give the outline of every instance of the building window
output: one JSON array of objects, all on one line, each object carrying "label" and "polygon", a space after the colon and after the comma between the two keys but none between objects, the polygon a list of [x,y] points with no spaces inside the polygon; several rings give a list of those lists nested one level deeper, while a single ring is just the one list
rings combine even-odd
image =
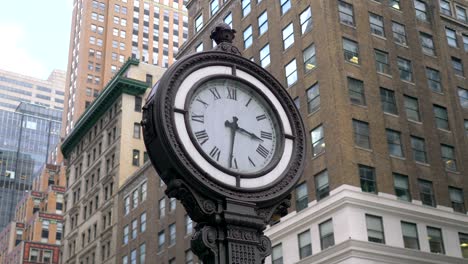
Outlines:
[{"label": "building window", "polygon": [[321,245],[321,249],[324,250],[334,245],[335,243],[334,239],[333,226],[332,219],[330,219],[320,224],[319,225],[320,239]]},{"label": "building window", "polygon": [[43,253],[43,260],[42,258],[43,263],[53,263],[51,262],[52,258],[52,251],[46,250],[45,250],[41,253]]},{"label": "building window", "polygon": [[453,47],[457,47],[458,46],[457,44],[456,31],[449,28],[445,28],[446,38],[449,46]]},{"label": "building window", "polygon": [[251,11],[251,1],[249,0],[241,0],[242,6],[242,16],[244,17],[248,15]]},{"label": "building window", "polygon": [[265,33],[268,29],[268,17],[266,9],[258,18],[258,25],[259,35],[261,35]]},{"label": "building window", "polygon": [[50,221],[48,220],[43,220],[42,223],[41,240],[41,242],[47,243],[49,238],[49,229]]},{"label": "building window", "polygon": [[246,49],[252,45],[252,27],[250,24],[243,32],[244,44],[244,48]]},{"label": "building window", "polygon": [[427,156],[425,146],[425,140],[421,138],[413,136],[411,136],[411,146],[413,153],[413,158],[415,161],[423,163],[427,163]]},{"label": "building window", "polygon": [[466,108],[468,108],[468,90],[458,87],[458,94],[461,107]]},{"label": "building window", "polygon": [[398,198],[398,199],[406,201],[411,201],[411,196],[409,186],[408,177],[404,175],[396,173],[393,173],[394,181],[395,194]]},{"label": "building window", "polygon": [[299,234],[298,234],[299,254],[301,259],[312,255],[311,237],[309,229]]},{"label": "building window", "polygon": [[140,151],[138,150],[133,150],[132,161],[132,165],[135,166],[140,166]]},{"label": "building window", "polygon": [[185,264],[193,264],[193,252],[191,250],[187,250],[185,253]]},{"label": "building window", "polygon": [[123,243],[124,245],[128,244],[129,238],[129,227],[127,224],[124,228],[123,237]]},{"label": "building window", "polygon": [[169,225],[169,234],[170,238],[169,241],[169,246],[175,245],[176,241],[176,227],[175,223]]},{"label": "building window", "polygon": [[460,233],[459,234],[459,239],[460,249],[462,253],[462,257],[464,258],[468,258],[468,234]]},{"label": "building window", "polygon": [[450,2],[445,0],[441,0],[439,1],[440,5],[440,12],[445,15],[450,16],[452,16],[452,12],[450,4]]},{"label": "building window", "polygon": [[280,1],[281,9],[281,15],[284,15],[291,7],[291,1],[289,0],[278,0]]},{"label": "building window", "polygon": [[230,11],[229,14],[226,16],[225,17],[223,21],[227,24],[232,28],[232,14]]},{"label": "building window", "polygon": [[374,168],[362,165],[359,165],[359,171],[361,188],[363,192],[376,193],[377,193],[375,175],[375,170]]},{"label": "building window", "polygon": [[426,3],[422,1],[418,0],[414,0],[415,11],[417,19],[421,20],[422,21],[428,22],[427,7]]},{"label": "building window", "polygon": [[137,112],[141,112],[142,104],[142,97],[136,96],[135,97],[135,105],[134,110]]},{"label": "building window", "polygon": [[407,44],[407,40],[405,26],[396,22],[392,21],[392,26],[393,38],[395,42],[395,43],[406,46]]},{"label": "building window", "polygon": [[210,6],[211,16],[212,16],[217,12],[219,8],[219,4],[218,0],[213,0],[210,2]]},{"label": "building window", "polygon": [[308,207],[308,195],[307,186],[306,182],[303,182],[296,187],[296,192],[295,190],[296,196],[296,211],[298,212]]},{"label": "building window", "polygon": [[301,13],[299,19],[300,17],[301,30],[301,34],[304,34],[310,31],[312,27],[312,12],[310,6],[309,6]]},{"label": "building window", "polygon": [[137,230],[138,224],[137,219],[136,219],[132,221],[132,228],[131,239],[135,239],[137,236],[138,228]]},{"label": "building window", "polygon": [[270,48],[269,44],[266,44],[260,51],[260,64],[263,68],[267,67],[270,63]]},{"label": "building window", "polygon": [[130,211],[130,196],[128,196],[124,198],[124,215],[127,215]]},{"label": "building window", "polygon": [[389,0],[389,6],[395,9],[399,10],[401,9],[400,4],[400,0]]},{"label": "building window", "polygon": [[433,108],[436,126],[437,128],[446,130],[450,130],[449,125],[448,114],[446,108],[441,106],[435,105],[433,105]]},{"label": "building window", "polygon": [[441,79],[439,71],[428,67],[426,67],[426,76],[428,81],[428,85],[431,90],[435,92],[441,93],[442,92],[442,88]]},{"label": "building window", "polygon": [[140,245],[140,250],[139,263],[145,263],[146,257],[146,244],[144,243]]},{"label": "building window", "polygon": [[379,15],[373,13],[369,13],[369,20],[371,33],[378,36],[383,37],[385,37],[384,26],[383,17]]},{"label": "building window", "polygon": [[160,199],[158,205],[159,203],[159,219],[162,219],[165,215],[165,209],[166,205],[165,198],[161,198],[163,199]]},{"label": "building window", "polygon": [[433,227],[428,226],[427,229],[429,246],[430,248],[430,252],[440,254],[445,254],[445,250],[443,240],[442,233],[441,229]]},{"label": "building window", "polygon": [[203,14],[200,14],[197,18],[196,16],[195,23],[195,33],[199,32],[202,29],[203,25]]},{"label": "building window", "polygon": [[282,243],[279,244],[272,247],[272,264],[283,264]]},{"label": "building window", "polygon": [[397,62],[399,73],[400,79],[405,81],[412,82],[413,80],[412,65],[411,61],[408,60],[400,57],[397,58]]},{"label": "building window", "polygon": [[193,223],[191,218],[189,217],[191,216],[185,215],[185,228],[186,234],[191,234],[193,229]]},{"label": "building window", "polygon": [[198,52],[202,52],[203,50],[203,42],[201,42],[196,46],[195,51]]},{"label": "building window", "polygon": [[170,198],[169,209],[170,212],[174,211],[176,208],[176,198],[172,198],[174,197]]},{"label": "building window", "polygon": [[435,56],[435,49],[433,39],[431,35],[421,32],[420,33],[420,39],[423,53],[427,54],[428,55]]},{"label": "building window", "polygon": [[35,262],[39,261],[39,250],[37,249],[30,249],[30,254],[29,259],[31,262]]},{"label": "building window", "polygon": [[355,104],[362,105],[366,105],[366,101],[365,98],[363,81],[348,77],[347,79],[349,94],[351,102]]},{"label": "building window", "polygon": [[297,82],[297,72],[296,59],[294,59],[288,63],[285,67],[285,71],[287,87],[289,88],[290,87]]},{"label": "building window", "polygon": [[373,242],[385,244],[385,238],[382,220],[382,217],[370,215],[366,214],[366,223],[367,229],[368,241]]},{"label": "building window", "polygon": [[316,62],[316,53],[315,44],[312,44],[303,51],[304,67],[305,72],[308,72],[312,70],[316,67],[317,63]]},{"label": "building window", "polygon": [[455,57],[451,57],[452,65],[452,67],[456,75],[464,77],[464,72],[463,65],[461,59]]},{"label": "building window", "polygon": [[311,132],[312,150],[312,154],[314,158],[325,151],[325,147],[324,134],[322,125],[320,125],[312,130]]},{"label": "building window", "polygon": [[404,101],[405,111],[408,119],[413,121],[420,122],[420,117],[418,100],[419,99],[408,96],[405,95],[404,97]]},{"label": "building window", "polygon": [[419,241],[417,227],[417,225],[413,223],[403,222],[404,221],[401,222],[402,234],[404,243],[404,247],[406,248],[420,250]]},{"label": "building window", "polygon": [[369,124],[366,122],[361,121],[354,119],[353,120],[354,141],[356,145],[356,146],[363,147],[361,148],[371,149],[370,140]]},{"label": "building window", "polygon": [[132,208],[136,208],[138,205],[139,199],[139,195],[138,190],[134,190],[136,191],[133,191],[132,196]]},{"label": "building window", "polygon": [[456,13],[456,15],[457,19],[467,24],[468,20],[466,9],[458,5],[455,5]]},{"label": "building window", "polygon": [[141,186],[141,201],[145,201],[147,196],[147,182],[144,182]]},{"label": "building window", "polygon": [[343,45],[344,57],[345,61],[347,61],[355,64],[359,64],[359,52],[358,43],[354,41],[344,38],[343,39]]},{"label": "building window", "polygon": [[141,127],[140,123],[134,123],[133,137],[137,139],[139,139],[141,134]]},{"label": "building window", "polygon": [[463,192],[461,189],[453,187],[449,187],[449,193],[452,206],[452,207],[455,212],[463,213],[464,214],[466,212],[464,204],[464,199]]},{"label": "building window", "polygon": [[140,217],[140,232],[145,232],[146,230],[146,212],[145,212],[141,214]]},{"label": "building window", "polygon": [[390,75],[391,74],[390,69],[388,54],[389,53],[378,50],[374,50],[375,52],[375,58],[376,68],[377,72]]},{"label": "building window", "polygon": [[465,135],[468,136],[468,120],[465,119],[464,122],[465,131]]},{"label": "building window", "polygon": [[400,157],[404,157],[403,153],[403,149],[402,145],[401,136],[400,132],[394,130],[388,129],[386,129],[387,140],[388,150],[390,155],[393,156]]},{"label": "building window", "polygon": [[313,113],[319,109],[320,107],[320,95],[319,84],[317,83],[316,82],[313,86],[308,89],[307,90],[307,111],[309,114]]},{"label": "building window", "polygon": [[346,25],[354,27],[355,25],[354,19],[354,15],[353,6],[350,4],[340,0],[338,3],[338,7],[339,15],[340,22]]},{"label": "building window", "polygon": [[283,28],[282,32],[283,46],[284,50],[288,49],[290,46],[294,44],[294,36],[293,23],[289,23],[285,28]]},{"label": "building window", "polygon": [[432,182],[424,180],[419,179],[418,182],[420,194],[420,198],[422,202],[423,205],[427,205],[429,206],[436,207],[436,204],[433,189]]},{"label": "building window", "polygon": [[382,107],[383,112],[391,114],[398,115],[397,107],[396,102],[394,91],[383,88],[380,88],[380,95],[381,99]]},{"label": "building window", "polygon": [[164,249],[165,239],[165,235],[164,230],[158,233],[158,252],[160,252]]},{"label": "building window", "polygon": [[442,159],[444,163],[445,169],[449,171],[457,171],[457,162],[455,156],[455,152],[454,147],[447,145],[445,145],[441,144],[441,151]]},{"label": "building window", "polygon": [[324,171],[315,176],[316,196],[317,201],[318,201],[328,196],[329,196],[329,181],[328,174],[327,170]]}]

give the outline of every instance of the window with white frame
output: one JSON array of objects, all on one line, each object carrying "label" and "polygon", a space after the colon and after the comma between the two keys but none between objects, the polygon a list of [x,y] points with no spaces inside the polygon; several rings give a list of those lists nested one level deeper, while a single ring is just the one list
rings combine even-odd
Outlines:
[{"label": "window with white frame", "polygon": [[292,22],[286,26],[282,31],[283,47],[284,50],[288,49],[290,46],[294,44],[294,37],[293,24]]},{"label": "window with white frame", "polygon": [[323,126],[321,125],[312,130],[311,132],[312,150],[312,155],[313,157],[317,156],[325,151],[325,144],[324,137]]},{"label": "window with white frame", "polygon": [[258,27],[259,35],[261,35],[268,31],[268,14],[266,9],[258,18]]},{"label": "window with white frame", "polygon": [[378,36],[383,37],[385,37],[384,26],[383,17],[379,15],[373,13],[369,13],[369,20],[371,33]]},{"label": "window with white frame", "polygon": [[297,70],[296,59],[294,59],[288,63],[285,67],[285,72],[287,87],[290,87],[297,82]]},{"label": "window with white frame", "polygon": [[301,30],[301,34],[304,34],[310,31],[312,27],[312,14],[311,7],[309,6],[300,14],[299,19],[300,17]]},{"label": "window with white frame", "polygon": [[260,51],[259,53],[260,55],[260,64],[263,68],[267,67],[270,63],[270,47],[268,42]]}]

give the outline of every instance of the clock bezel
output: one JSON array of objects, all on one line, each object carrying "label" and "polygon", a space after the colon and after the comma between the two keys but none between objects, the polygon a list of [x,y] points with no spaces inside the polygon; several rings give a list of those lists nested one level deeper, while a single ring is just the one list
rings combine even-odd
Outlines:
[{"label": "clock bezel", "polygon": [[[187,94],[184,109],[187,111],[185,115],[185,121],[189,136],[191,139],[194,145],[201,155],[212,165],[225,173],[242,178],[258,178],[272,171],[278,164],[284,151],[284,145],[285,137],[283,123],[279,115],[277,110],[266,95],[259,89],[249,82],[244,79],[240,78],[235,75],[221,74],[215,74],[203,78],[195,83]],[[279,126],[276,137],[276,148],[272,158],[264,168],[258,171],[251,173],[243,173],[234,171],[224,167],[211,159],[201,147],[194,135],[190,121],[190,117],[189,108],[194,94],[206,83],[213,80],[221,80],[223,79],[229,79],[240,82],[252,90],[268,105],[270,112],[269,114],[275,119],[276,123],[275,125]]]},{"label": "clock bezel", "polygon": [[[249,60],[240,56],[220,51],[206,51],[192,54],[180,59],[170,67],[151,91],[144,108],[143,115],[143,135],[149,156],[157,172],[168,186],[180,179],[188,186],[192,186],[205,195],[222,199],[229,198],[254,203],[261,207],[272,205],[281,200],[288,195],[300,178],[304,168],[306,153],[305,143],[306,139],[303,122],[299,111],[285,88],[268,72],[260,66]],[[234,71],[249,73],[254,81],[263,85],[277,99],[289,121],[291,127],[285,133],[292,154],[280,176],[266,185],[256,188],[239,188],[222,184],[217,180],[207,175],[205,171],[196,165],[184,149],[176,133],[175,112],[185,113],[183,104],[178,110],[175,106],[176,94],[181,87],[183,80],[193,72],[204,69],[211,66],[219,66],[228,67]],[[185,123],[185,118],[181,115],[182,123]]]}]

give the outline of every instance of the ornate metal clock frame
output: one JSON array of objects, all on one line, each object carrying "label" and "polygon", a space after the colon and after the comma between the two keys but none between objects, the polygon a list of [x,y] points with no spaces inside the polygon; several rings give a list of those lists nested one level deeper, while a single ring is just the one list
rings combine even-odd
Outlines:
[{"label": "ornate metal clock frame", "polygon": [[[192,239],[192,250],[205,264],[244,263],[263,263],[266,256],[271,253],[271,241],[262,234],[267,225],[287,213],[287,209],[290,205],[290,194],[303,172],[305,156],[305,133],[301,117],[293,101],[283,87],[273,76],[258,65],[240,56],[240,52],[232,43],[235,31],[225,24],[219,24],[210,36],[218,44],[214,50],[192,54],[183,58],[170,67],[151,92],[144,108],[142,124],[145,144],[150,158],[158,173],[167,186],[166,194],[181,201],[189,215],[197,223]],[[282,147],[277,157],[273,157],[268,168],[253,175],[242,176],[231,172],[220,172],[225,178],[218,175],[210,175],[218,172],[206,157],[202,163],[203,156],[197,148],[192,148],[187,145],[187,136],[179,131],[185,127],[188,113],[185,102],[178,97],[182,89],[196,89],[197,76],[201,71],[213,78],[229,78],[247,83],[262,94],[273,107],[282,123],[280,138]]]}]

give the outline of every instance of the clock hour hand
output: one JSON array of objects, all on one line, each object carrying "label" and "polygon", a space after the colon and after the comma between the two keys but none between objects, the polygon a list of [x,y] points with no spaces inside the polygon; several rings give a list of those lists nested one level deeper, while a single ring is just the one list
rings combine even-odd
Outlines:
[{"label": "clock hour hand", "polygon": [[263,139],[260,138],[256,135],[255,134],[245,130],[245,129],[238,127],[237,129],[241,132],[246,134],[250,136],[252,138],[263,142]]},{"label": "clock hour hand", "polygon": [[236,130],[239,128],[237,123],[238,119],[238,118],[234,116],[233,118],[233,122],[229,122],[227,119],[225,122],[225,126],[229,128],[230,128],[231,134],[231,142],[229,158],[229,168],[232,168],[233,154],[234,142],[235,140]]}]

